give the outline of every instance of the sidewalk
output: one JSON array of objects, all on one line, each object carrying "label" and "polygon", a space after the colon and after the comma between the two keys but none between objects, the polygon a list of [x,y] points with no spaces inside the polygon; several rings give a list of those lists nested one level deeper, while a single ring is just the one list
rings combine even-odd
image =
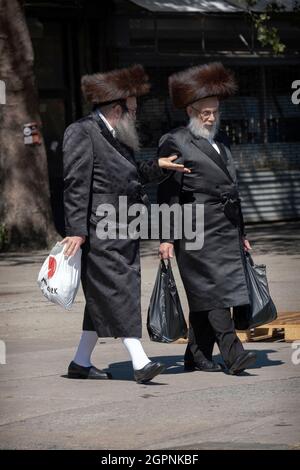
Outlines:
[{"label": "sidewalk", "polygon": [[[94,364],[101,368],[109,367],[114,377],[113,382],[69,380],[65,377],[67,366],[72,358],[80,334],[84,301],[81,289],[72,311],[67,312],[47,302],[42,296],[36,285],[36,277],[47,252],[0,254],[0,304],[1,324],[0,337],[7,345],[7,365],[0,365],[1,400],[0,448],[21,449],[169,449],[273,449],[300,448],[300,366],[291,362],[292,349],[290,344],[282,342],[255,343],[247,344],[246,349],[256,349],[259,359],[255,367],[237,378],[221,373],[183,372],[182,357],[185,346],[178,344],[167,345],[150,342],[145,328],[143,343],[150,357],[164,361],[168,367],[166,372],[149,385],[136,385],[127,354],[119,340],[105,339],[99,341],[93,356]],[[248,239],[252,241],[254,261],[267,264],[270,289],[279,311],[300,311],[299,273],[300,269],[300,223],[248,226]],[[144,323],[158,264],[156,242],[143,242],[142,247],[142,302]],[[175,266],[175,273],[185,312],[188,313],[184,292]]]}]

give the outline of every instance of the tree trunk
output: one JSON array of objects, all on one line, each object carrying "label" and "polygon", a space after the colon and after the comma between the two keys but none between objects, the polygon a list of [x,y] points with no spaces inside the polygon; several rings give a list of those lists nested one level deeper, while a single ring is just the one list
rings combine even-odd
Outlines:
[{"label": "tree trunk", "polygon": [[36,248],[47,247],[58,237],[53,224],[51,207],[46,153],[43,139],[41,144],[24,145],[23,128],[24,124],[35,121],[40,125],[39,107],[37,89],[33,69],[34,56],[30,37],[21,1],[15,0],[0,0],[0,80],[4,81],[6,89],[6,104],[0,104],[0,176],[1,186],[0,193],[1,197],[0,208],[0,247],[6,237],[5,247],[11,249],[19,247],[26,248]]}]

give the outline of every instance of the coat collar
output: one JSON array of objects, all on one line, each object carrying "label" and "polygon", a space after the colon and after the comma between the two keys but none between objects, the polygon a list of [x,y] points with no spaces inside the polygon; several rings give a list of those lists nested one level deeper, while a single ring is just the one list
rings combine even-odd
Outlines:
[{"label": "coat collar", "polygon": [[201,137],[197,138],[189,130],[191,137],[191,142],[195,145],[211,159],[226,175],[231,181],[235,181],[234,180],[227,167],[228,163],[228,157],[225,150],[224,144],[217,139],[216,138],[216,142],[220,150],[221,154],[218,153],[213,146],[209,143],[207,139]]},{"label": "coat collar", "polygon": [[223,142],[222,142],[217,138],[216,137],[216,141],[220,150],[222,158],[226,165],[227,169],[231,176],[232,181],[236,181],[236,172],[234,167],[234,163],[232,159],[231,157],[230,159],[230,153],[229,149],[225,146]]},{"label": "coat collar", "polygon": [[122,144],[116,139],[100,117],[97,111],[93,111],[91,114],[92,119],[96,122],[102,134],[109,143],[130,163],[136,167],[136,161],[135,163],[134,153],[126,146]]}]

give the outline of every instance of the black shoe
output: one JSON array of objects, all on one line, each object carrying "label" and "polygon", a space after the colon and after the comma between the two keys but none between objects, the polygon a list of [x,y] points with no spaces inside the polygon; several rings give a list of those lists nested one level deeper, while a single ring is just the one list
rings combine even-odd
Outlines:
[{"label": "black shoe", "polygon": [[136,370],[134,372],[134,377],[137,383],[145,383],[151,380],[157,375],[164,371],[165,367],[162,363],[156,362],[149,362],[149,363],[145,365],[142,369]]},{"label": "black shoe", "polygon": [[69,366],[68,369],[68,378],[79,379],[88,379],[99,380],[112,379],[112,375],[108,372],[98,369],[94,366],[86,367],[81,366],[72,361]]},{"label": "black shoe", "polygon": [[194,361],[184,361],[184,370],[187,371],[192,371],[196,370],[208,372],[218,372],[223,370],[223,369],[220,364],[214,362],[206,359],[202,359],[204,360],[196,362]]},{"label": "black shoe", "polygon": [[233,364],[229,367],[228,371],[230,375],[237,375],[244,371],[247,368],[256,362],[257,356],[255,352],[249,351],[245,351],[237,357]]}]

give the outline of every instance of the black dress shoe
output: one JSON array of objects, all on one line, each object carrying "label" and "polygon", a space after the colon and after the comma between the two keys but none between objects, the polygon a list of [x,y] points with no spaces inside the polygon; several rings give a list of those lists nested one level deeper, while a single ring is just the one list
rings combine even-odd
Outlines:
[{"label": "black dress shoe", "polygon": [[214,362],[206,359],[202,359],[204,360],[196,362],[194,361],[184,361],[184,370],[187,371],[192,371],[196,370],[208,372],[218,372],[223,370],[223,369],[220,364]]},{"label": "black dress shoe", "polygon": [[256,362],[257,356],[255,352],[251,351],[245,351],[237,357],[233,364],[229,367],[228,371],[230,375],[237,375],[244,371],[247,368]]},{"label": "black dress shoe", "polygon": [[162,363],[156,362],[152,362],[152,361],[147,364],[141,369],[137,370],[134,371],[134,377],[137,383],[144,383],[148,382],[163,371],[165,367]]},{"label": "black dress shoe", "polygon": [[72,361],[69,366],[68,369],[68,378],[77,379],[88,379],[99,380],[112,379],[112,375],[108,372],[98,369],[94,366],[86,367],[81,366]]}]

